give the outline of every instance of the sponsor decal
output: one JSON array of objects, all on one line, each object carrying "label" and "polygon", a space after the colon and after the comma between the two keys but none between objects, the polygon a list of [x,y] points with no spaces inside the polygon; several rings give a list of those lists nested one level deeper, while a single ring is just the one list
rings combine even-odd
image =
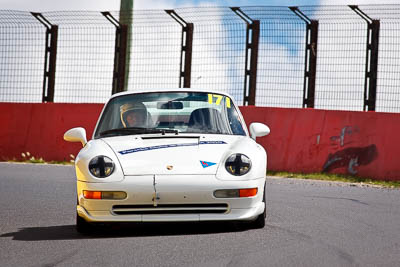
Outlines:
[{"label": "sponsor decal", "polygon": [[226,142],[222,141],[200,141],[199,143],[200,145],[209,144],[226,144]]},{"label": "sponsor decal", "polygon": [[171,144],[154,146],[146,147],[140,147],[126,150],[118,151],[119,154],[123,155],[132,153],[148,151],[153,150],[169,148],[178,147],[194,146],[201,145],[207,145],[222,144],[226,144],[226,142],[222,141],[201,141],[198,143],[193,143],[175,144]]},{"label": "sponsor decal", "polygon": [[205,168],[215,165],[216,163],[204,161],[200,161],[201,164],[203,168]]}]

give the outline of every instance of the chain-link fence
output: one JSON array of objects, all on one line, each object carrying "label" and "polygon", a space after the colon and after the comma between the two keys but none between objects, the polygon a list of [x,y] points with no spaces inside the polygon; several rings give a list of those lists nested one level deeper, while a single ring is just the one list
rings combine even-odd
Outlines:
[{"label": "chain-link fence", "polygon": [[[130,63],[127,72],[127,81],[126,90],[136,90],[146,88],[175,88],[179,86],[180,51],[181,45],[181,26],[177,23],[163,10],[150,10],[148,11],[134,11],[133,14],[128,13],[120,15],[132,18],[132,30],[128,40],[128,45],[130,49],[127,53],[127,57]],[[114,17],[119,17],[118,12],[113,12]]]},{"label": "chain-link fence", "polygon": [[42,102],[43,70],[44,63],[45,30],[42,26],[30,13],[13,11],[0,11],[0,101],[7,102]]},{"label": "chain-link fence", "polygon": [[167,88],[188,87],[228,91],[240,104],[260,106],[346,110],[372,110],[386,112],[400,112],[400,45],[400,5],[367,5],[362,6],[246,7],[213,7],[183,8],[172,10],[136,10],[131,13],[109,12],[53,12],[35,13],[0,10],[0,102],[47,102],[100,103],[106,101],[110,95],[116,92],[153,88]]},{"label": "chain-link fence", "polygon": [[262,106],[281,107],[302,107],[303,101],[303,91],[305,47],[305,42],[306,24],[287,7],[264,7],[245,7],[241,9],[253,19],[260,21],[260,40],[258,57],[257,80],[256,105]]}]

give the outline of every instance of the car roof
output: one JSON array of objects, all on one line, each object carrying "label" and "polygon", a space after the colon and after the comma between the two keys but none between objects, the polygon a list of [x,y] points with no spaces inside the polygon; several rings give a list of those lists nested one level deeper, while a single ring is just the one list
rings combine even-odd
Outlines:
[{"label": "car roof", "polygon": [[142,93],[164,92],[200,92],[205,93],[220,94],[225,95],[231,98],[232,98],[230,94],[223,91],[212,90],[208,90],[199,88],[158,88],[156,89],[152,88],[150,89],[143,89],[132,91],[128,91],[117,93],[111,96],[110,99],[120,96],[125,95],[137,94]]}]

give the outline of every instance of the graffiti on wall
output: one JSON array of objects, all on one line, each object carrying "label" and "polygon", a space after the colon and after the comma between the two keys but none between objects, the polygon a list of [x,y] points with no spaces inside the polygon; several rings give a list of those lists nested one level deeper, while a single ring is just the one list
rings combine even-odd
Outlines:
[{"label": "graffiti on wall", "polygon": [[354,175],[358,172],[356,167],[369,164],[377,158],[378,154],[376,145],[373,144],[365,147],[351,147],[341,150],[329,155],[323,167],[323,172],[328,172],[338,168],[342,168],[346,167],[348,172],[349,173]]},{"label": "graffiti on wall", "polygon": [[367,165],[374,161],[378,156],[378,150],[375,144],[364,146],[349,146],[360,142],[356,142],[359,137],[358,134],[361,132],[357,126],[354,127],[350,126],[346,126],[341,129],[340,134],[336,136],[332,136],[330,139],[332,148],[337,151],[329,154],[323,166],[323,172],[329,172],[335,169],[345,168],[348,173],[354,175],[358,173],[358,167],[360,166]]},{"label": "graffiti on wall", "polygon": [[342,128],[340,132],[340,135],[330,137],[331,143],[332,146],[336,146],[343,147],[353,142],[351,137],[360,132],[358,127],[356,126],[354,127],[350,126],[346,126]]}]

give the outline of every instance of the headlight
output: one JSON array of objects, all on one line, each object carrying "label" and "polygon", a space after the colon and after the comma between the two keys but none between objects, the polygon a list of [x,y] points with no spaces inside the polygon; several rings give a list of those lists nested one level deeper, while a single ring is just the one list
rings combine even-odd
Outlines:
[{"label": "headlight", "polygon": [[236,176],[240,176],[245,174],[249,172],[251,168],[251,161],[246,155],[242,154],[234,154],[230,156],[229,156],[225,163],[225,167],[227,171],[231,174]]},{"label": "headlight", "polygon": [[109,157],[105,156],[96,156],[96,157],[92,159],[89,163],[89,171],[96,177],[100,178],[104,178],[109,176],[113,173],[115,166],[113,162]]}]

